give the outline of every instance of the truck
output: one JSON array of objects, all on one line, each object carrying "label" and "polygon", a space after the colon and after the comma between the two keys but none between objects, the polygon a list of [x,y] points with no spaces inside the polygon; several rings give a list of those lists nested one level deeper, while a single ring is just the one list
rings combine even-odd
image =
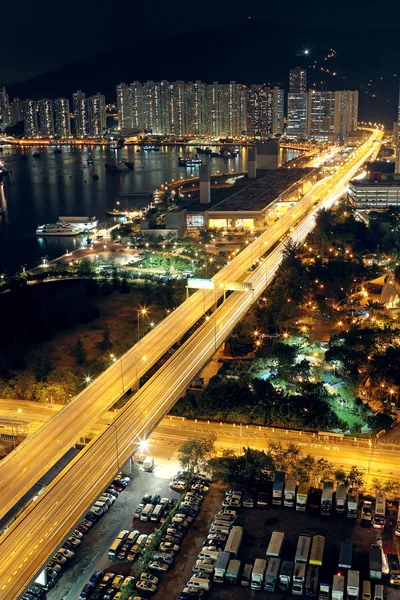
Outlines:
[{"label": "truck", "polygon": [[310,511],[315,513],[319,512],[321,503],[321,490],[318,488],[311,488],[308,497],[308,507]]},{"label": "truck", "polygon": [[350,518],[357,518],[358,512],[358,491],[355,489],[351,489],[349,492],[347,500],[347,517]]},{"label": "truck", "polygon": [[293,580],[292,589],[292,593],[295,595],[303,595],[303,589],[305,580],[306,572],[306,563],[295,563],[294,568]]},{"label": "truck", "polygon": [[400,585],[400,562],[398,554],[387,554],[387,558],[389,570],[389,580],[392,585]]},{"label": "truck", "polygon": [[293,561],[283,561],[281,567],[279,578],[279,590],[284,592],[289,590],[291,583],[292,579],[293,567]]},{"label": "truck", "polygon": [[359,600],[360,584],[360,575],[359,571],[353,570],[349,570],[347,577],[347,600]]},{"label": "truck", "polygon": [[294,475],[289,475],[286,480],[285,484],[284,495],[284,507],[294,507],[296,498],[296,491],[297,477]]},{"label": "truck", "polygon": [[325,515],[326,516],[331,514],[332,510],[333,488],[333,482],[324,482],[323,487],[321,499],[321,506],[320,511],[321,515]]},{"label": "truck", "polygon": [[265,559],[255,559],[255,560],[251,577],[251,589],[257,590],[261,590],[263,586],[264,581],[264,577],[266,569],[266,564],[267,564]]},{"label": "truck", "polygon": [[233,526],[229,534],[227,541],[225,545],[224,551],[229,553],[232,558],[236,558],[239,551],[243,535],[243,527],[239,526]]},{"label": "truck", "polygon": [[149,472],[150,472],[153,470],[154,466],[154,458],[149,456],[145,458],[143,462],[143,470]]},{"label": "truck", "polygon": [[382,579],[382,549],[377,545],[371,545],[369,552],[369,568],[370,578],[380,580]]},{"label": "truck", "polygon": [[295,562],[302,562],[307,563],[309,558],[311,543],[311,536],[307,535],[300,535],[298,541],[295,556]]},{"label": "truck", "polygon": [[296,495],[296,511],[305,511],[306,509],[308,495],[309,489],[309,482],[307,481],[301,481],[299,484]]},{"label": "truck", "polygon": [[323,565],[320,569],[319,580],[319,587],[318,600],[329,600],[331,595],[332,573],[328,566]]},{"label": "truck", "polygon": [[275,473],[272,492],[272,504],[280,506],[282,503],[283,496],[283,492],[285,485],[285,473],[280,471],[276,471]]},{"label": "truck", "polygon": [[335,512],[339,514],[345,513],[346,507],[347,492],[347,488],[346,484],[342,483],[337,486],[336,490],[335,499]]},{"label": "truck", "polygon": [[279,558],[282,550],[285,534],[282,532],[274,531],[271,536],[271,538],[266,551],[266,557],[269,558],[273,557],[274,558]]},{"label": "truck", "polygon": [[236,559],[231,559],[228,566],[225,577],[225,581],[228,583],[233,584],[237,584],[239,580],[239,578],[241,567],[241,561]]},{"label": "truck", "polygon": [[361,509],[361,520],[370,522],[372,519],[372,514],[373,506],[372,502],[368,500],[364,500]]},{"label": "truck", "polygon": [[305,592],[306,596],[316,597],[318,593],[318,587],[319,571],[320,567],[315,565],[309,565],[307,572],[305,586]]},{"label": "truck", "polygon": [[281,559],[277,558],[271,558],[268,563],[267,570],[266,569],[264,588],[267,591],[274,592],[278,581],[279,572],[281,561]]},{"label": "truck", "polygon": [[340,575],[334,575],[333,577],[332,594],[332,600],[343,600],[344,596],[344,576]]},{"label": "truck", "polygon": [[214,571],[214,579],[213,577],[214,582],[221,583],[224,581],[225,576],[231,557],[230,553],[224,551],[219,553],[215,566]]},{"label": "truck", "polygon": [[340,551],[339,558],[338,567],[344,569],[351,569],[352,563],[352,555],[353,547],[351,543],[347,542],[342,542],[340,545]]}]

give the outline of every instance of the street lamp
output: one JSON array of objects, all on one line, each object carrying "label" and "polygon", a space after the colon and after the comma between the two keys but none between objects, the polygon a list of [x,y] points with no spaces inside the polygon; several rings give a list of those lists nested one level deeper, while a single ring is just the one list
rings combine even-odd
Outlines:
[{"label": "street lamp", "polygon": [[[13,447],[15,450],[16,442],[16,436],[14,436],[14,423],[12,413],[14,412],[18,414],[22,413],[22,409],[21,408],[15,409],[9,408],[10,419],[11,425],[11,433],[13,441]],[[16,429],[18,432],[18,425],[17,423]]]},{"label": "street lamp", "polygon": [[141,308],[143,309],[138,310],[137,315],[137,331],[138,335],[137,339],[139,342],[140,338],[140,315],[144,316],[148,314],[148,310],[145,308]]}]

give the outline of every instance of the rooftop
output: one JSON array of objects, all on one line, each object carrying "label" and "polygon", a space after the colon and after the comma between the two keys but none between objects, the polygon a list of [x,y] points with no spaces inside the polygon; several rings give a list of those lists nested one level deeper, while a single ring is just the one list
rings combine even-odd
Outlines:
[{"label": "rooftop", "polygon": [[222,211],[252,211],[257,212],[261,211],[280,195],[283,192],[313,170],[309,168],[296,168],[290,169],[281,168],[272,170],[257,170],[259,177],[251,182],[247,181],[247,185],[243,187],[211,208],[209,204],[208,209],[213,212]]},{"label": "rooftop", "polygon": [[390,180],[386,179],[379,181],[371,181],[367,179],[355,179],[350,181],[350,183],[353,187],[358,188],[400,188],[400,179],[394,180]]}]

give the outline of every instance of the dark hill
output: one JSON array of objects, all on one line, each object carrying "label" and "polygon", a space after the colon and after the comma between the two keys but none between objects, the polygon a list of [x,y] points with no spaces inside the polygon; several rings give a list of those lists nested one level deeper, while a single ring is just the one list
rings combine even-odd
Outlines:
[{"label": "dark hill", "polygon": [[[112,50],[62,67],[10,88],[11,95],[32,98],[65,96],[70,97],[73,91],[81,89],[90,94],[101,91],[111,100],[115,100],[115,86],[118,82],[150,79],[219,81],[224,82],[235,80],[244,84],[269,82],[280,83],[286,87],[289,69],[299,64],[310,67],[316,60],[316,67],[309,69],[309,83],[326,86],[330,89],[360,89],[360,116],[365,119],[392,121],[396,117],[398,81],[394,75],[400,67],[400,38],[397,31],[379,30],[367,32],[339,32],[325,28],[308,27],[271,23],[260,20],[247,20],[242,23],[145,39],[120,45]],[[311,51],[308,61],[301,53],[307,46]],[[335,58],[325,60],[331,48],[336,51]],[[336,73],[336,76],[320,71],[321,67]]]}]

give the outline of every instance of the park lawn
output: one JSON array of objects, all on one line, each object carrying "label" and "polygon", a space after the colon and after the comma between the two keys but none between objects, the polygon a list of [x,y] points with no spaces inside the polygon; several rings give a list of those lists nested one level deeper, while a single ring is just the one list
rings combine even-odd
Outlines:
[{"label": "park lawn", "polygon": [[356,426],[360,426],[361,428],[364,424],[364,420],[358,416],[351,413],[351,412],[344,410],[337,410],[333,408],[339,419],[340,419],[347,422],[349,426],[349,429],[353,429]]}]

